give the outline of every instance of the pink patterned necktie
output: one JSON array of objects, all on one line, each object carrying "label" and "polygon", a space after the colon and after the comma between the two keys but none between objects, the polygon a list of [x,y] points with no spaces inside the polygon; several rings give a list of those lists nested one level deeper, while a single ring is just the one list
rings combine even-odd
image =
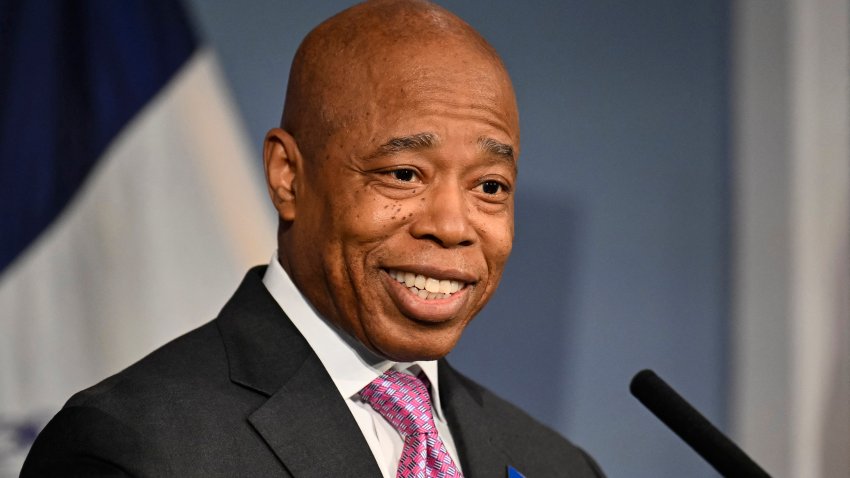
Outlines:
[{"label": "pink patterned necktie", "polygon": [[367,402],[387,420],[403,436],[404,444],[397,471],[396,478],[439,478],[450,477],[463,478],[462,474],[454,463],[443,442],[438,435],[433,418],[428,388],[423,380],[428,381],[422,374],[422,380],[406,373],[390,369],[374,380],[360,392],[361,398]]}]

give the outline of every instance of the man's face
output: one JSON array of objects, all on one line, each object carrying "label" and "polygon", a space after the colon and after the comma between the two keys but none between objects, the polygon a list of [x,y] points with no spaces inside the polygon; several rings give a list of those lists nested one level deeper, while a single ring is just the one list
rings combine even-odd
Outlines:
[{"label": "man's face", "polygon": [[514,197],[519,134],[513,94],[504,73],[474,52],[460,52],[448,61],[444,55],[420,55],[414,63],[401,61],[388,71],[377,68],[370,72],[364,86],[346,98],[347,119],[311,157],[305,157],[302,176],[296,180],[296,214],[290,231],[299,250],[288,251],[290,275],[321,313],[376,353],[402,361],[441,358],[453,348],[467,324],[494,293],[512,246]]}]

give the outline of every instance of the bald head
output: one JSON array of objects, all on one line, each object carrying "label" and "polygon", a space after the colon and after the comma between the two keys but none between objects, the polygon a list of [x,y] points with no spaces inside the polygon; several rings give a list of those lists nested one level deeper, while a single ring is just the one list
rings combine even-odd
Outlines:
[{"label": "bald head", "polygon": [[[422,86],[429,75],[434,76],[436,66],[466,70],[466,75],[477,75],[492,82],[497,80],[496,88],[513,100],[513,93],[507,73],[497,53],[481,35],[465,22],[450,12],[432,3],[418,0],[379,0],[358,4],[328,19],[310,32],[299,47],[292,64],[281,126],[295,137],[305,155],[314,155],[333,133],[363,119],[364,114],[373,112],[374,103],[386,102],[388,92],[393,96],[402,95],[404,88]],[[463,65],[447,65],[448,60],[462,52],[465,59]],[[382,84],[393,80],[396,91],[379,91]]]}]

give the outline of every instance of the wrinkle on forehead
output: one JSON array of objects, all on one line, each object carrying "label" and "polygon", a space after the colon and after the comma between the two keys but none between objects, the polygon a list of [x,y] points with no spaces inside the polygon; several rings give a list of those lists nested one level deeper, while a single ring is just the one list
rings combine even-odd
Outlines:
[{"label": "wrinkle on forehead", "polygon": [[516,114],[512,87],[505,68],[494,49],[473,28],[451,13],[436,5],[419,0],[382,0],[359,4],[332,17],[311,31],[299,47],[292,65],[281,126],[295,137],[305,157],[316,155],[333,134],[372,114],[381,114],[396,103],[402,104],[411,93],[427,96],[432,92],[439,94],[447,78],[459,79],[466,83],[480,85],[475,93],[480,107],[491,107],[500,103],[500,97],[507,97],[502,102],[510,105],[507,122],[514,123]]}]

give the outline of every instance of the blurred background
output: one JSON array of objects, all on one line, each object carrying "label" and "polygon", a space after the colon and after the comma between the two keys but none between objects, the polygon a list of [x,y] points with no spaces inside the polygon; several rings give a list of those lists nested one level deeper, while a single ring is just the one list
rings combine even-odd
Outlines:
[{"label": "blurred background", "polygon": [[[438,2],[476,27],[500,52],[512,76],[520,107],[522,138],[514,252],[499,291],[449,357],[456,367],[586,448],[611,477],[716,476],[715,472],[629,395],[628,382],[640,369],[653,368],[776,477],[850,477],[850,216],[850,2],[846,0],[650,0],[448,1]],[[0,11],[0,243],[0,477],[15,476],[33,436],[72,393],[118,371],[166,341],[214,317],[250,265],[267,262],[274,249],[274,212],[264,194],[260,152],[265,132],[279,122],[290,61],[301,39],[312,27],[353,2],[318,0],[308,2],[191,0],[177,6],[168,2],[5,2]]]}]

